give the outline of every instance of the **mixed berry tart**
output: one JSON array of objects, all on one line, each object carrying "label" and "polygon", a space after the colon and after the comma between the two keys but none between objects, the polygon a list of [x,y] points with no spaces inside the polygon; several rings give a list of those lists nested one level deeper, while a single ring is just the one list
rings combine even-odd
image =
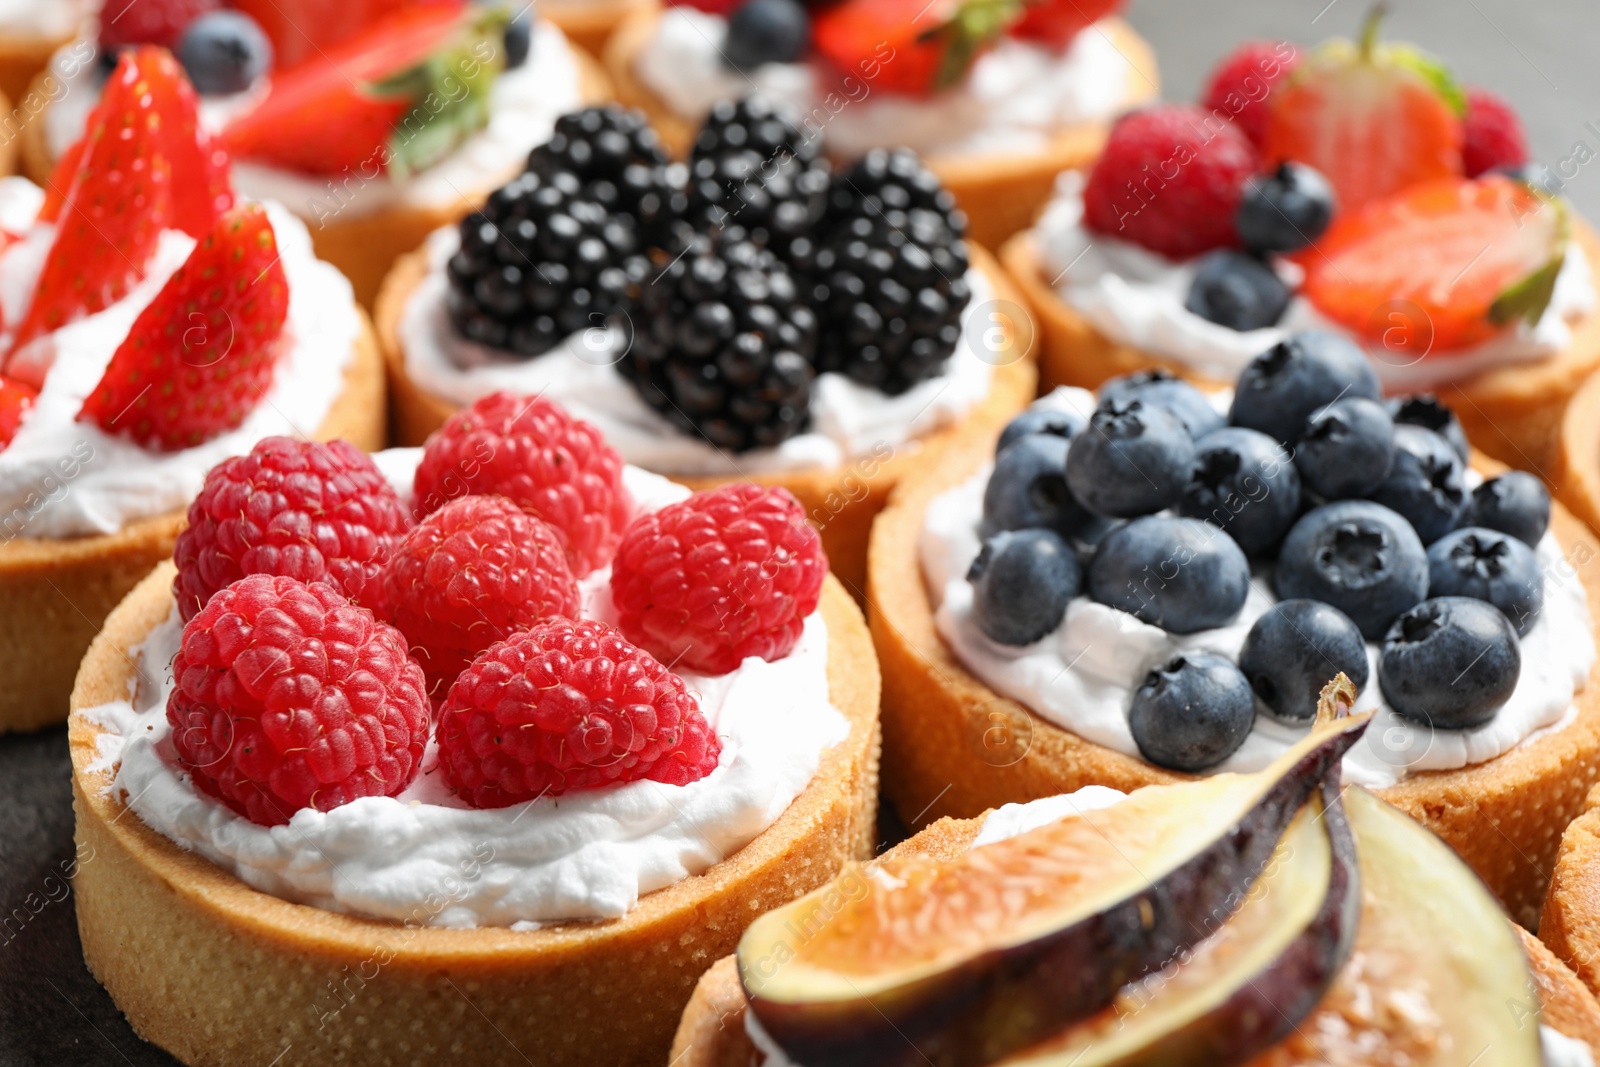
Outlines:
[{"label": "mixed berry tart", "polygon": [[841,0],[831,4],[796,0],[696,0],[634,15],[614,33],[604,58],[619,101],[645,109],[675,153],[688,154],[700,122],[718,105],[756,89],[793,114],[812,139],[825,132],[830,153],[839,162],[854,161],[874,149],[907,146],[920,152],[970,215],[973,239],[991,248],[1032,221],[1061,169],[1086,166],[1098,154],[1110,122],[1120,113],[1155,98],[1158,90],[1155,60],[1148,45],[1117,15],[1121,0]]},{"label": "mixed berry tart", "polygon": [[1438,1067],[1476,1062],[1519,1067],[1588,1067],[1600,1045],[1600,1005],[1574,974],[1508,917],[1472,872],[1433,834],[1362,787],[1339,785],[1338,755],[1364,724],[1315,733],[1259,772],[1121,792],[1098,787],[1003,807],[969,820],[941,820],[870,864],[853,864],[830,884],[753,922],[737,949],[703,976],[676,1035],[673,1062],[686,1067],[955,1064],[1055,1067],[1387,1064]]},{"label": "mixed berry tart", "polygon": [[521,175],[491,195],[484,208],[440,232],[396,266],[377,304],[378,331],[389,369],[398,443],[415,445],[457,409],[500,391],[539,392],[598,426],[626,460],[699,489],[736,478],[787,487],[821,528],[835,573],[860,596],[870,522],[900,477],[944,450],[977,447],[1032,398],[1031,326],[1018,297],[992,259],[965,239],[965,218],[936,177],[911,151],[877,151],[835,173],[800,131],[758,97],[720,106],[706,123],[687,169],[671,163],[641,113],[605,106],[564,115]]},{"label": "mixed berry tart", "polygon": [[1190,383],[1153,371],[1110,380],[1097,394],[1062,386],[1009,425],[993,452],[955,457],[903,487],[874,528],[868,593],[885,681],[885,789],[901,812],[968,817],[996,804],[1099,784],[1124,789],[1224,771],[1256,771],[1304,734],[1324,682],[1342,670],[1378,722],[1344,759],[1344,775],[1416,817],[1456,848],[1519,919],[1532,925],[1545,891],[1559,835],[1600,771],[1600,692],[1590,600],[1600,593],[1596,538],[1532,477],[1473,454],[1452,412],[1430,396],[1385,399],[1360,346],[1337,333],[1295,333],[1248,364],[1233,391],[1207,396]]},{"label": "mixed berry tart", "polygon": [[1454,408],[1475,446],[1506,463],[1541,472],[1551,459],[1561,411],[1581,382],[1600,364],[1600,305],[1592,266],[1600,255],[1600,239],[1561,195],[1562,180],[1530,163],[1520,118],[1493,92],[1457,85],[1440,62],[1411,46],[1379,39],[1378,10],[1358,43],[1336,40],[1305,51],[1287,42],[1248,42],[1218,67],[1199,105],[1162,105],[1127,117],[1113,129],[1105,152],[1088,175],[1067,174],[1034,228],[1012,240],[1002,255],[1040,318],[1045,383],[1092,387],[1115,375],[1155,366],[1203,383],[1225,384],[1260,350],[1296,329],[1330,328],[1361,342],[1387,393],[1436,392]]},{"label": "mixed berry tart", "polygon": [[521,396],[512,417],[491,427],[464,412],[421,447],[367,455],[349,446],[270,438],[210,471],[174,553],[116,609],[80,669],[70,725],[80,841],[101,860],[74,883],[86,961],[139,1032],[189,1064],[267,1062],[292,1045],[296,1063],[343,1064],[356,1046],[365,1061],[413,1063],[465,1055],[484,1064],[660,1064],[698,975],[733,947],[750,918],[807,892],[871,851],[877,790],[879,677],[862,613],[829,573],[820,538],[788,492],[741,482],[698,493],[625,463],[596,430],[544,397]]},{"label": "mixed berry tart", "polygon": [[172,56],[157,47],[124,50],[92,116],[89,149],[48,192],[19,177],[0,181],[0,536],[0,640],[16,653],[0,671],[0,732],[62,721],[76,667],[105,616],[157,562],[170,555],[187,506],[211,466],[271,434],[347,437],[364,447],[379,447],[385,431],[383,375],[371,329],[340,272],[315,257],[305,226],[281,206],[235,196],[227,160],[196,126],[196,98]]},{"label": "mixed berry tart", "polygon": [[[559,29],[535,16],[531,7],[447,0],[326,4],[309,0],[139,0],[140,22],[102,17],[97,38],[64,47],[46,74],[63,82],[40,120],[25,127],[23,158],[26,172],[41,184],[79,141],[108,65],[122,47],[149,42],[173,49],[201,93],[201,120],[234,159],[241,193],[282,202],[309,224],[318,254],[347,273],[362,304],[369,307],[390,264],[438,227],[459,218],[520,168],[529,149],[549,137],[556,116],[582,103],[609,97],[605,76],[587,54],[571,47]],[[77,58],[86,47],[106,58],[85,64]]]}]

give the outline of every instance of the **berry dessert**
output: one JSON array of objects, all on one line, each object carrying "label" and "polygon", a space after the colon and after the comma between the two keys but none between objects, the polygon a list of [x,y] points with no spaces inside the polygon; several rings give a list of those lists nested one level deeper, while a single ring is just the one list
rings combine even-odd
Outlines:
[{"label": "berry dessert", "polygon": [[[173,564],[159,566],[115,611],[81,667],[70,730],[81,842],[104,861],[74,887],[86,962],[139,1032],[188,1064],[266,1063],[292,1044],[296,1063],[396,1062],[469,1054],[482,1064],[661,1064],[698,975],[733,947],[751,918],[813,889],[871,850],[877,789],[879,677],[862,615],[829,572],[819,536],[785,490],[737,483],[699,494],[623,462],[593,428],[544,398],[520,397],[524,418],[494,430],[464,412],[423,447],[376,454],[274,438],[210,471]],[[398,1024],[373,1028],[374,1011]]]},{"label": "berry dessert", "polygon": [[20,177],[0,180],[0,558],[0,641],[16,653],[0,674],[0,731],[35,727],[63,719],[76,667],[105,616],[149,569],[168,556],[207,469],[269,435],[344,436],[363,448],[381,446],[385,427],[382,369],[369,326],[339,271],[316,258],[304,225],[279,205],[236,198],[226,157],[198,127],[196,97],[171,54],[152,45],[124,49],[92,115],[86,151],[44,192]]},{"label": "berry dessert", "polygon": [[455,411],[503,391],[546,395],[597,426],[626,460],[699,489],[737,478],[787,487],[820,528],[835,572],[859,598],[864,587],[867,531],[890,490],[909,469],[995,432],[1032,397],[1031,323],[993,260],[965,239],[965,218],[936,176],[910,150],[876,151],[835,173],[797,127],[758,97],[718,105],[702,130],[687,168],[672,164],[642,114],[608,105],[563,115],[550,141],[531,152],[526,171],[491,195],[482,210],[441,231],[396,266],[377,304],[378,331],[389,369],[398,442],[418,444]]},{"label": "berry dessert", "polygon": [[1121,0],[850,0],[826,4],[787,0],[687,0],[630,17],[611,38],[604,59],[620,101],[645,109],[674,153],[688,155],[699,123],[717,106],[756,89],[793,115],[813,141],[826,130],[829,154],[840,164],[855,160],[875,149],[907,146],[921,153],[970,217],[974,241],[991,248],[1032,221],[1062,169],[1086,166],[1098,153],[1112,118],[1157,96],[1156,64],[1148,45],[1117,16]]},{"label": "berry dessert", "polygon": [[1011,240],[1001,255],[1040,319],[1043,381],[1093,388],[1106,378],[1156,366],[1211,387],[1228,383],[1256,353],[1291,332],[1314,328],[1332,329],[1360,342],[1387,393],[1435,392],[1455,409],[1473,445],[1505,463],[1540,472],[1552,461],[1561,409],[1600,361],[1600,304],[1592,265],[1600,255],[1600,239],[1561,195],[1561,185],[1531,165],[1520,120],[1509,104],[1486,90],[1457,85],[1441,62],[1412,46],[1381,40],[1377,4],[1358,43],[1336,40],[1305,51],[1287,42],[1245,44],[1220,64],[1201,103],[1163,105],[1125,117],[1113,129],[1105,151],[1087,175],[1063,174],[1053,200],[1030,231]]},{"label": "berry dessert", "polygon": [[522,8],[474,0],[362,1],[334,5],[306,0],[141,0],[121,16],[103,15],[97,33],[61,48],[46,75],[62,82],[39,120],[25,126],[22,151],[26,173],[42,185],[82,137],[106,64],[77,58],[83,50],[109,58],[125,47],[154,43],[174,51],[201,95],[200,122],[232,156],[241,193],[283,202],[309,225],[318,255],[346,272],[362,305],[370,306],[391,263],[435,229],[467,213],[520,166],[528,150],[548,137],[557,114],[610,93],[604,75],[588,55],[571,47],[559,29]]},{"label": "berry dessert", "polygon": [[998,808],[972,820],[942,820],[869,864],[852,865],[829,885],[755,920],[732,955],[704,975],[676,1033],[673,1062],[686,1067],[959,1064],[1013,1067],[1104,1067],[1134,1064],[1250,1065],[1373,1064],[1454,1067],[1473,1061],[1519,1067],[1587,1067],[1600,1043],[1600,1005],[1574,974],[1506,916],[1472,872],[1433,834],[1361,787],[1339,785],[1338,755],[1367,724],[1363,717],[1320,728],[1262,771],[1123,792],[1097,787]]},{"label": "berry dessert", "polygon": [[1418,819],[1456,848],[1520,921],[1533,922],[1553,863],[1556,838],[1600,770],[1600,691],[1590,599],[1600,593],[1596,539],[1532,478],[1469,452],[1450,411],[1427,396],[1387,402],[1359,345],[1335,333],[1295,333],[1249,363],[1232,390],[1211,394],[1155,371],[1108,381],[1098,396],[1065,386],[1041,399],[1007,432],[997,453],[955,456],[903,487],[875,526],[869,562],[874,635],[884,672],[885,792],[901,812],[964,817],[1009,800],[1099,784],[1121,789],[1225,772],[1258,770],[1304,734],[1326,681],[1344,673],[1377,723],[1344,758],[1344,774]]}]

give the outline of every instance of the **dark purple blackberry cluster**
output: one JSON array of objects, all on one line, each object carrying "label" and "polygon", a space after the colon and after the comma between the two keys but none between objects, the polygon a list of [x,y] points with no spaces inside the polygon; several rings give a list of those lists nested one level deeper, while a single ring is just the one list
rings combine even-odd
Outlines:
[{"label": "dark purple blackberry cluster", "polygon": [[787,257],[796,239],[807,237],[822,218],[829,187],[829,168],[820,155],[819,142],[761,98],[751,96],[736,102],[721,102],[714,107],[700,131],[690,156],[687,195],[687,221],[698,233],[725,231],[732,239],[749,239]]},{"label": "dark purple blackberry cluster", "polygon": [[642,113],[610,105],[583,109],[563,115],[556,121],[552,138],[529,153],[528,169],[549,177],[563,170],[575,176],[583,185],[587,196],[611,211],[630,215],[637,221],[641,240],[646,246],[667,246],[672,221],[682,216],[686,208],[679,175],[675,175],[657,134]]}]

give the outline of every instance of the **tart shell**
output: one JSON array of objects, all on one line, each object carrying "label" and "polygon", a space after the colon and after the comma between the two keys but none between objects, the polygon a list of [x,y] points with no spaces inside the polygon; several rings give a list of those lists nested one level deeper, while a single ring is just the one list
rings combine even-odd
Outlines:
[{"label": "tart shell", "polygon": [[[968,671],[937,634],[932,604],[922,576],[919,545],[925,512],[932,498],[966,480],[983,464],[993,449],[971,449],[899,487],[874,528],[869,555],[869,613],[884,680],[885,796],[913,828],[943,816],[970,817],[992,807],[1103,785],[1125,791],[1188,778],[1082,739],[1001,695]],[[1456,770],[1418,772],[1377,794],[1430,828],[1455,849],[1523,925],[1536,925],[1564,827],[1581,811],[1585,795],[1600,776],[1600,665],[1597,661],[1585,689],[1574,698],[1578,713],[1562,728],[1546,732],[1492,761]],[[1570,513],[1557,505],[1550,522],[1592,604],[1600,604],[1600,542]],[[1481,459],[1478,468],[1492,474],[1499,466]]]},{"label": "tart shell", "polygon": [[1547,477],[1560,501],[1600,532],[1600,372],[1589,378],[1573,397],[1562,416],[1560,433],[1555,456]]},{"label": "tart shell", "polygon": [[[30,93],[41,89],[35,80],[44,72],[55,52],[72,41],[76,32],[57,36],[0,34],[0,91],[8,100],[20,105],[27,104]],[[4,139],[8,166],[2,173],[11,173],[17,129],[12,128]],[[42,106],[39,111],[32,111],[20,106],[15,116],[19,125],[38,121]],[[47,93],[37,97],[42,102],[51,98]],[[9,102],[3,111],[9,114],[13,105]]]},{"label": "tart shell", "polygon": [[[930,155],[925,162],[949,188],[968,217],[970,239],[994,249],[1006,238],[1029,225],[1049,198],[1059,172],[1087,167],[1099,156],[1110,128],[1110,122],[1078,124],[1060,129],[1043,149],[1032,152]],[[618,27],[604,51],[604,62],[619,102],[645,111],[670,152],[679,157],[688,154],[701,119],[678,116],[656,93],[641,82],[634,73],[635,60],[654,35],[659,9],[633,14]],[[1160,93],[1155,55],[1149,44],[1119,19],[1107,19],[1101,24],[1129,65],[1124,107],[1131,110],[1152,100]]]},{"label": "tart shell", "polygon": [[[1571,344],[1546,360],[1510,364],[1431,391],[1454,410],[1473,446],[1505,464],[1544,474],[1557,464],[1564,410],[1582,384],[1600,365],[1600,309],[1573,323]],[[1035,239],[1025,232],[1010,239],[1001,250],[1001,259],[1024,295],[1039,327],[1041,386],[1075,385],[1093,389],[1110,377],[1158,366],[1207,388],[1231,387],[1232,382],[1209,378],[1177,363],[1107,338],[1057,296],[1046,273]],[[1600,235],[1584,222],[1575,221],[1573,234],[1591,264],[1600,265]],[[1600,300],[1600,272],[1596,273],[1597,296]]]},{"label": "tart shell", "polygon": [[[1030,354],[1034,346],[1033,328],[1018,294],[991,255],[976,246],[969,246],[973,264],[984,272],[993,288],[994,318],[1010,335],[1005,350],[997,357],[988,397],[954,424],[919,439],[916,447],[874,452],[839,469],[742,475],[736,479],[785,487],[793,493],[819,528],[832,570],[859,601],[865,596],[867,545],[872,523],[895,485],[912,472],[933,464],[937,456],[949,451],[959,453],[986,446],[1018,411],[1034,399],[1036,374]],[[395,266],[379,298],[375,314],[378,336],[388,372],[394,444],[402,446],[421,445],[460,405],[424,390],[408,376],[398,328],[407,302],[428,271],[425,249],[403,257]],[[697,491],[735,480],[731,477],[669,477]]]},{"label": "tart shell", "polygon": [[699,974],[733,948],[749,920],[831,879],[844,861],[871,855],[878,779],[878,674],[868,632],[858,608],[834,580],[825,584],[821,608],[829,633],[828,673],[831,701],[850,721],[849,737],[825,754],[816,777],[775,823],[742,849],[702,873],[645,896],[628,916],[615,921],[554,924],[527,931],[410,926],[329,912],[263,894],[148,828],[109,788],[112,771],[95,765],[100,729],[82,711],[129,694],[135,668],[128,654],[171,610],[172,565],[164,564],[147,577],[109,618],[78,673],[70,731],[79,866],[75,878],[78,923],[86,962],[139,1033],[194,1067],[272,1063],[290,1047],[295,1065],[416,1064],[660,1065]]},{"label": "tart shell", "polygon": [[[160,561],[171,558],[176,538],[185,523],[186,509],[134,522],[115,533],[64,539],[0,538],[0,646],[10,651],[0,664],[0,731],[29,730],[63,721],[79,663],[107,615]],[[386,429],[384,385],[381,361],[367,315],[359,310],[361,326],[341,393],[334,401],[316,435],[323,440],[342,438],[368,451],[383,447]],[[10,533],[9,516],[0,515],[0,535]]]},{"label": "tart shell", "polygon": [[603,55],[605,44],[615,30],[625,19],[639,11],[653,11],[659,8],[659,0],[550,0],[540,7],[540,14],[560,28],[569,40],[597,58]]}]

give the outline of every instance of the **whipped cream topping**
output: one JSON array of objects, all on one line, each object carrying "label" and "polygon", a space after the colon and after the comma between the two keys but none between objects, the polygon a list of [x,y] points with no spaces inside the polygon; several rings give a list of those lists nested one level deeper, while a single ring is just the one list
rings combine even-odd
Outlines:
[{"label": "whipped cream topping", "polygon": [[851,159],[877,147],[910,147],[925,155],[974,155],[1037,151],[1066,126],[1110,120],[1127,105],[1133,81],[1140,77],[1101,26],[1092,26],[1077,35],[1064,52],[1023,40],[1003,38],[994,49],[978,59],[961,84],[927,99],[879,90],[872,82],[873,64],[839,78],[820,62],[768,63],[740,72],[727,67],[722,58],[727,20],[683,5],[664,10],[655,33],[635,59],[634,74],[679,116],[699,120],[717,103],[755,91],[794,110],[808,131],[823,133],[832,154]]},{"label": "whipped cream topping", "polygon": [[870,454],[883,460],[896,449],[957,421],[987,396],[993,367],[982,333],[993,327],[992,286],[980,270],[970,269],[965,277],[973,293],[962,317],[963,336],[942,373],[894,397],[835,373],[820,374],[811,385],[812,428],[768,449],[730,454],[699,438],[685,434],[647,404],[617,369],[629,339],[599,322],[538,357],[523,359],[464,340],[451,327],[445,307],[449,287],[444,266],[460,243],[457,227],[436,230],[426,245],[430,268],[403,311],[398,330],[408,376],[426,392],[465,405],[498,390],[543,394],[596,426],[626,460],[665,474],[718,476],[836,468]]},{"label": "whipped cream topping", "polygon": [[83,23],[94,6],[87,0],[0,0],[0,34],[17,37],[59,38],[72,33]]},{"label": "whipped cream topping", "polygon": [[[303,808],[284,826],[264,827],[251,822],[197,789],[173,761],[165,710],[172,687],[169,665],[181,643],[182,625],[175,611],[131,652],[139,671],[130,697],[86,711],[87,719],[102,726],[95,767],[116,768],[108,789],[157,832],[270,895],[332,911],[441,927],[509,926],[521,930],[539,923],[621,918],[646,894],[701,872],[737,851],[775,822],[814,777],[825,750],[847,738],[850,724],[829,702],[827,629],[819,611],[807,619],[801,639],[789,656],[771,663],[752,657],[726,676],[679,671],[723,745],[718,767],[703,779],[682,787],[642,780],[495,809],[471,809],[451,793],[438,770],[437,743],[430,739],[417,780],[397,797],[366,797],[327,812]],[[687,497],[687,489],[630,466],[624,480],[641,514]],[[607,567],[581,581],[585,617],[615,622]],[[420,448],[384,453],[380,467],[408,495]]]},{"label": "whipped cream topping", "polygon": [[[1235,661],[1254,621],[1277,601],[1269,569],[1257,567],[1239,617],[1229,625],[1192,634],[1173,634],[1082,595],[1072,600],[1058,628],[1028,647],[1004,647],[985,636],[972,616],[973,593],[965,574],[982,545],[978,531],[991,464],[986,464],[975,475],[929,502],[919,546],[925,584],[936,609],[937,632],[966,667],[991,687],[1065,730],[1128,756],[1140,757],[1127,720],[1132,695],[1149,670],[1186,651],[1208,650]],[[1544,604],[1539,619],[1521,640],[1522,672],[1510,698],[1489,723],[1471,730],[1441,730],[1401,717],[1384,703],[1378,680],[1379,643],[1368,643],[1369,679],[1356,704],[1356,710],[1376,709],[1374,722],[1344,760],[1345,780],[1371,788],[1388,787],[1417,771],[1454,769],[1489,761],[1549,730],[1562,728],[1575,716],[1574,695],[1586,686],[1596,652],[1585,589],[1554,536],[1547,533],[1535,550],[1543,579]],[[1303,736],[1307,726],[1292,726],[1262,714],[1241,747],[1209,772],[1260,770]],[[1036,404],[1093,413],[1094,397],[1083,389],[1060,388]],[[1469,489],[1482,479],[1468,470]]]},{"label": "whipped cream topping", "polygon": [[[1090,230],[1083,222],[1083,174],[1067,171],[1058,180],[1056,193],[1032,231],[1044,267],[1059,298],[1108,338],[1217,379],[1233,380],[1249,361],[1292,332],[1315,327],[1350,335],[1349,331],[1325,318],[1304,296],[1295,295],[1278,326],[1239,332],[1209,321],[1186,309],[1185,303],[1199,260],[1175,262],[1130,241]],[[1550,304],[1536,325],[1521,322],[1478,345],[1422,357],[1394,351],[1353,338],[1364,347],[1386,391],[1421,392],[1503,366],[1542,360],[1570,345],[1573,321],[1596,310],[1597,301],[1592,267],[1578,242],[1569,241]],[[1279,273],[1293,289],[1302,280],[1295,264],[1279,262]]]},{"label": "whipped cream topping", "polygon": [[[530,150],[550,137],[556,118],[583,105],[577,57],[559,28],[543,20],[535,26],[527,62],[501,74],[489,90],[489,125],[465,138],[443,161],[399,181],[374,167],[337,175],[309,175],[245,161],[234,161],[234,187],[251,198],[278,200],[318,229],[341,218],[353,218],[399,207],[446,208],[477,201],[521,171]],[[97,63],[65,62],[71,44],[53,60],[65,89],[44,113],[46,141],[54,158],[82,136],[89,114],[98,99],[101,76]],[[202,98],[201,121],[210,128],[219,128],[266,93],[265,84],[238,96]]]},{"label": "whipped cream topping", "polygon": [[[196,447],[172,452],[151,451],[76,417],[135,320],[192,250],[193,240],[177,229],[164,232],[146,277],[120,301],[32,343],[26,352],[51,361],[38,399],[10,444],[0,451],[0,541],[19,537],[55,539],[116,532],[132,522],[182,509],[201,487],[206,471],[225,458],[246,452],[262,437],[281,434],[313,436],[342,389],[361,326],[350,285],[336,269],[314,257],[306,226],[280,205],[267,204],[290,294],[281,358],[272,387],[239,427]],[[0,224],[26,236],[0,255],[0,309],[7,324],[21,321],[55,234],[52,224],[32,224],[43,195],[23,178],[0,179]],[[13,219],[27,222],[13,229]]]}]

